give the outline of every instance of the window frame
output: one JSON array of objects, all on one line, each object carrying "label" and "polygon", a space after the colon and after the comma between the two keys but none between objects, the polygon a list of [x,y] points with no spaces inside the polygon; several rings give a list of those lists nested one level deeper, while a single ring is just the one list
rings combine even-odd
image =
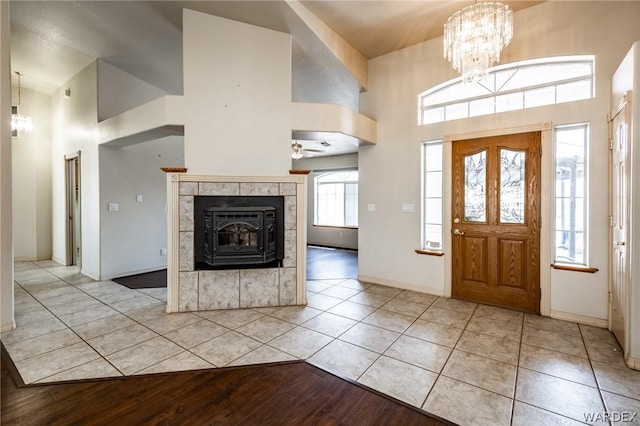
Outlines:
[{"label": "window frame", "polygon": [[[552,210],[553,224],[552,249],[553,267],[556,269],[567,269],[575,268],[575,270],[588,269],[589,261],[589,156],[590,126],[588,122],[580,122],[578,123],[566,124],[554,126],[553,133],[553,169],[554,173],[553,184],[553,197]],[[583,227],[582,231],[571,230],[567,232],[582,233],[583,245],[582,249],[583,251],[581,261],[571,260],[567,258],[560,258],[558,252],[559,247],[558,236],[558,232],[564,232],[559,228],[557,212],[558,198],[558,179],[557,175],[558,159],[558,132],[564,130],[579,129],[584,128],[583,150],[582,148],[583,162],[583,174],[582,219]]]},{"label": "window frame", "polygon": [[[478,82],[486,91],[486,93],[431,103],[426,103],[428,98],[444,90],[464,85],[461,77],[450,80],[427,90],[418,95],[418,125],[426,125],[467,118],[496,114],[502,112],[514,111],[575,101],[573,100],[564,100],[558,101],[558,88],[573,83],[590,82],[590,97],[577,100],[595,99],[595,55],[574,55],[572,56],[550,57],[532,60],[519,61],[490,68],[489,73],[489,80],[495,75],[507,71],[514,70],[513,74],[497,87],[492,89]],[[519,70],[535,67],[565,65],[570,64],[588,64],[592,71],[587,75],[564,78],[551,79],[547,82],[537,83],[511,89],[501,90],[516,75]],[[527,106],[527,95],[546,88],[553,88],[554,94],[554,102]],[[472,114],[472,103],[485,100],[492,105],[492,112],[482,112]],[[521,95],[520,106],[514,107],[510,106],[508,101],[503,108],[499,109],[499,100]],[[425,120],[425,114],[430,111],[442,119]],[[451,118],[447,118],[447,111],[448,107],[452,112],[457,111],[457,115]],[[460,115],[460,108],[467,108],[464,116]]]},{"label": "window frame", "polygon": [[[317,175],[313,177],[314,193],[314,201],[313,226],[316,227],[339,228],[354,229],[358,229],[358,225],[359,203],[358,199],[359,187],[359,172],[357,168],[350,168],[346,169],[326,170],[318,171]],[[346,208],[343,208],[343,225],[327,224],[319,222],[318,212],[319,210],[319,185],[332,185],[336,184],[341,184],[346,189],[347,184],[356,184],[355,213],[356,225],[346,225]],[[332,175],[337,175],[343,173],[350,173],[355,172],[356,176],[356,181],[338,180],[334,182],[319,182],[320,178]],[[347,193],[344,189],[343,194],[343,206],[346,206],[346,201]]]},{"label": "window frame", "polygon": [[[442,254],[444,250],[444,182],[445,173],[444,166],[444,141],[440,139],[422,142],[421,147],[421,240],[420,245],[421,249],[417,251],[421,254]],[[440,223],[427,223],[427,199],[435,200],[439,200],[440,206]],[[440,197],[427,196],[427,179],[429,173],[440,173]],[[439,170],[428,170],[427,159],[427,149],[432,146],[440,146],[440,166]],[[440,230],[439,247],[431,246],[427,244],[427,225],[435,226],[439,226]]]}]

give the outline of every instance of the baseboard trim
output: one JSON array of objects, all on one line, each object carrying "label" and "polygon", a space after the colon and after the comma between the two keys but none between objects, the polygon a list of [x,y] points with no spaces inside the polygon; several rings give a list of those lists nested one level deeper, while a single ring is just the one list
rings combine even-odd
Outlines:
[{"label": "baseboard trim", "polygon": [[56,262],[60,264],[61,266],[65,266],[65,262],[64,259],[58,258],[53,256],[52,255],[51,260]]},{"label": "baseboard trim", "polygon": [[93,279],[97,281],[101,281],[100,277],[99,276],[89,272],[86,270],[82,268],[81,267],[80,273]]},{"label": "baseboard trim", "polygon": [[2,323],[0,326],[0,330],[1,332],[5,332],[10,331],[16,328],[16,325],[15,320],[11,320],[13,321]]},{"label": "baseboard trim", "polygon": [[625,359],[625,362],[628,367],[635,370],[640,370],[640,358],[635,358],[631,356],[627,355]]},{"label": "baseboard trim", "polygon": [[349,251],[358,252],[358,248],[334,246],[332,245],[328,245],[316,244],[308,243],[306,247],[313,248],[325,249],[342,250]]},{"label": "baseboard trim", "polygon": [[608,321],[605,319],[596,318],[592,317],[575,314],[560,311],[550,310],[550,317],[553,318],[562,320],[569,321],[601,328],[608,328]]},{"label": "baseboard trim", "polygon": [[424,293],[436,296],[444,296],[444,290],[439,290],[437,289],[420,287],[413,285],[401,282],[379,278],[362,275],[358,274],[358,280],[370,283],[383,285],[396,288]]}]

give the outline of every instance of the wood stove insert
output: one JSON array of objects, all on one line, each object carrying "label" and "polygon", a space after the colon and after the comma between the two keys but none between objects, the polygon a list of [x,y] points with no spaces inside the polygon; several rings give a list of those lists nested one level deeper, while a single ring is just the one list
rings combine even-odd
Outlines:
[{"label": "wood stove insert", "polygon": [[214,207],[205,210],[204,239],[204,261],[211,266],[226,265],[264,264],[276,260],[276,209],[272,207],[237,207],[233,208],[227,207]]},{"label": "wood stove insert", "polygon": [[195,270],[220,269],[239,269],[281,267],[284,256],[284,200],[282,196],[195,196],[194,222]]}]

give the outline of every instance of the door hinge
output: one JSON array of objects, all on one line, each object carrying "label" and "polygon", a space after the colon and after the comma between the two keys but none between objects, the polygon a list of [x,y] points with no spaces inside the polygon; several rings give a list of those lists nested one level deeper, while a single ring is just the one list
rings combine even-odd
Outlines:
[{"label": "door hinge", "polygon": [[613,139],[609,138],[608,141],[608,149],[612,151],[613,149]]},{"label": "door hinge", "polygon": [[608,223],[609,227],[613,227],[614,226],[613,221],[613,217],[614,216],[610,215],[608,217]]},{"label": "door hinge", "polygon": [[612,292],[608,292],[608,299],[609,303],[612,303],[613,299],[612,294]]}]

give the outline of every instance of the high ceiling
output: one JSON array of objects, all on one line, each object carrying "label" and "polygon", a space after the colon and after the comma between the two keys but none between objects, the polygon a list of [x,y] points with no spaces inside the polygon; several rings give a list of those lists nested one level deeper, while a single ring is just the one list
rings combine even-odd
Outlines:
[{"label": "high ceiling", "polygon": [[[22,85],[44,92],[52,92],[94,59],[101,58],[171,93],[181,93],[181,64],[181,46],[182,8],[188,8],[292,34],[295,46],[294,53],[309,60],[320,54],[318,42],[313,40],[309,31],[283,1],[45,1],[12,0],[10,5],[11,27],[12,69],[23,73]],[[471,1],[384,1],[324,1],[302,1],[306,7],[368,59],[441,35],[444,22],[454,11],[472,3]],[[536,4],[542,1],[507,1],[511,8],[517,10]]]},{"label": "high ceiling", "polygon": [[[441,36],[445,22],[454,12],[474,3],[474,1],[444,0],[376,1],[342,1],[303,1],[302,3],[362,54],[369,59],[427,40]],[[501,1],[515,11],[541,3],[544,1]]]},{"label": "high ceiling", "polygon": [[[292,95],[294,101],[340,104],[358,110],[359,83],[338,61],[284,0],[171,1],[40,1],[12,0],[10,4],[11,24],[11,51],[12,71],[22,72],[21,86],[45,93],[51,93],[96,59],[101,59],[171,94],[182,94],[182,9],[186,8],[292,34]],[[371,0],[344,1],[313,0],[300,2],[368,59],[442,35],[443,22],[455,11],[474,2],[470,1],[415,0],[405,1]],[[506,1],[514,11],[537,4],[542,1]]]}]

